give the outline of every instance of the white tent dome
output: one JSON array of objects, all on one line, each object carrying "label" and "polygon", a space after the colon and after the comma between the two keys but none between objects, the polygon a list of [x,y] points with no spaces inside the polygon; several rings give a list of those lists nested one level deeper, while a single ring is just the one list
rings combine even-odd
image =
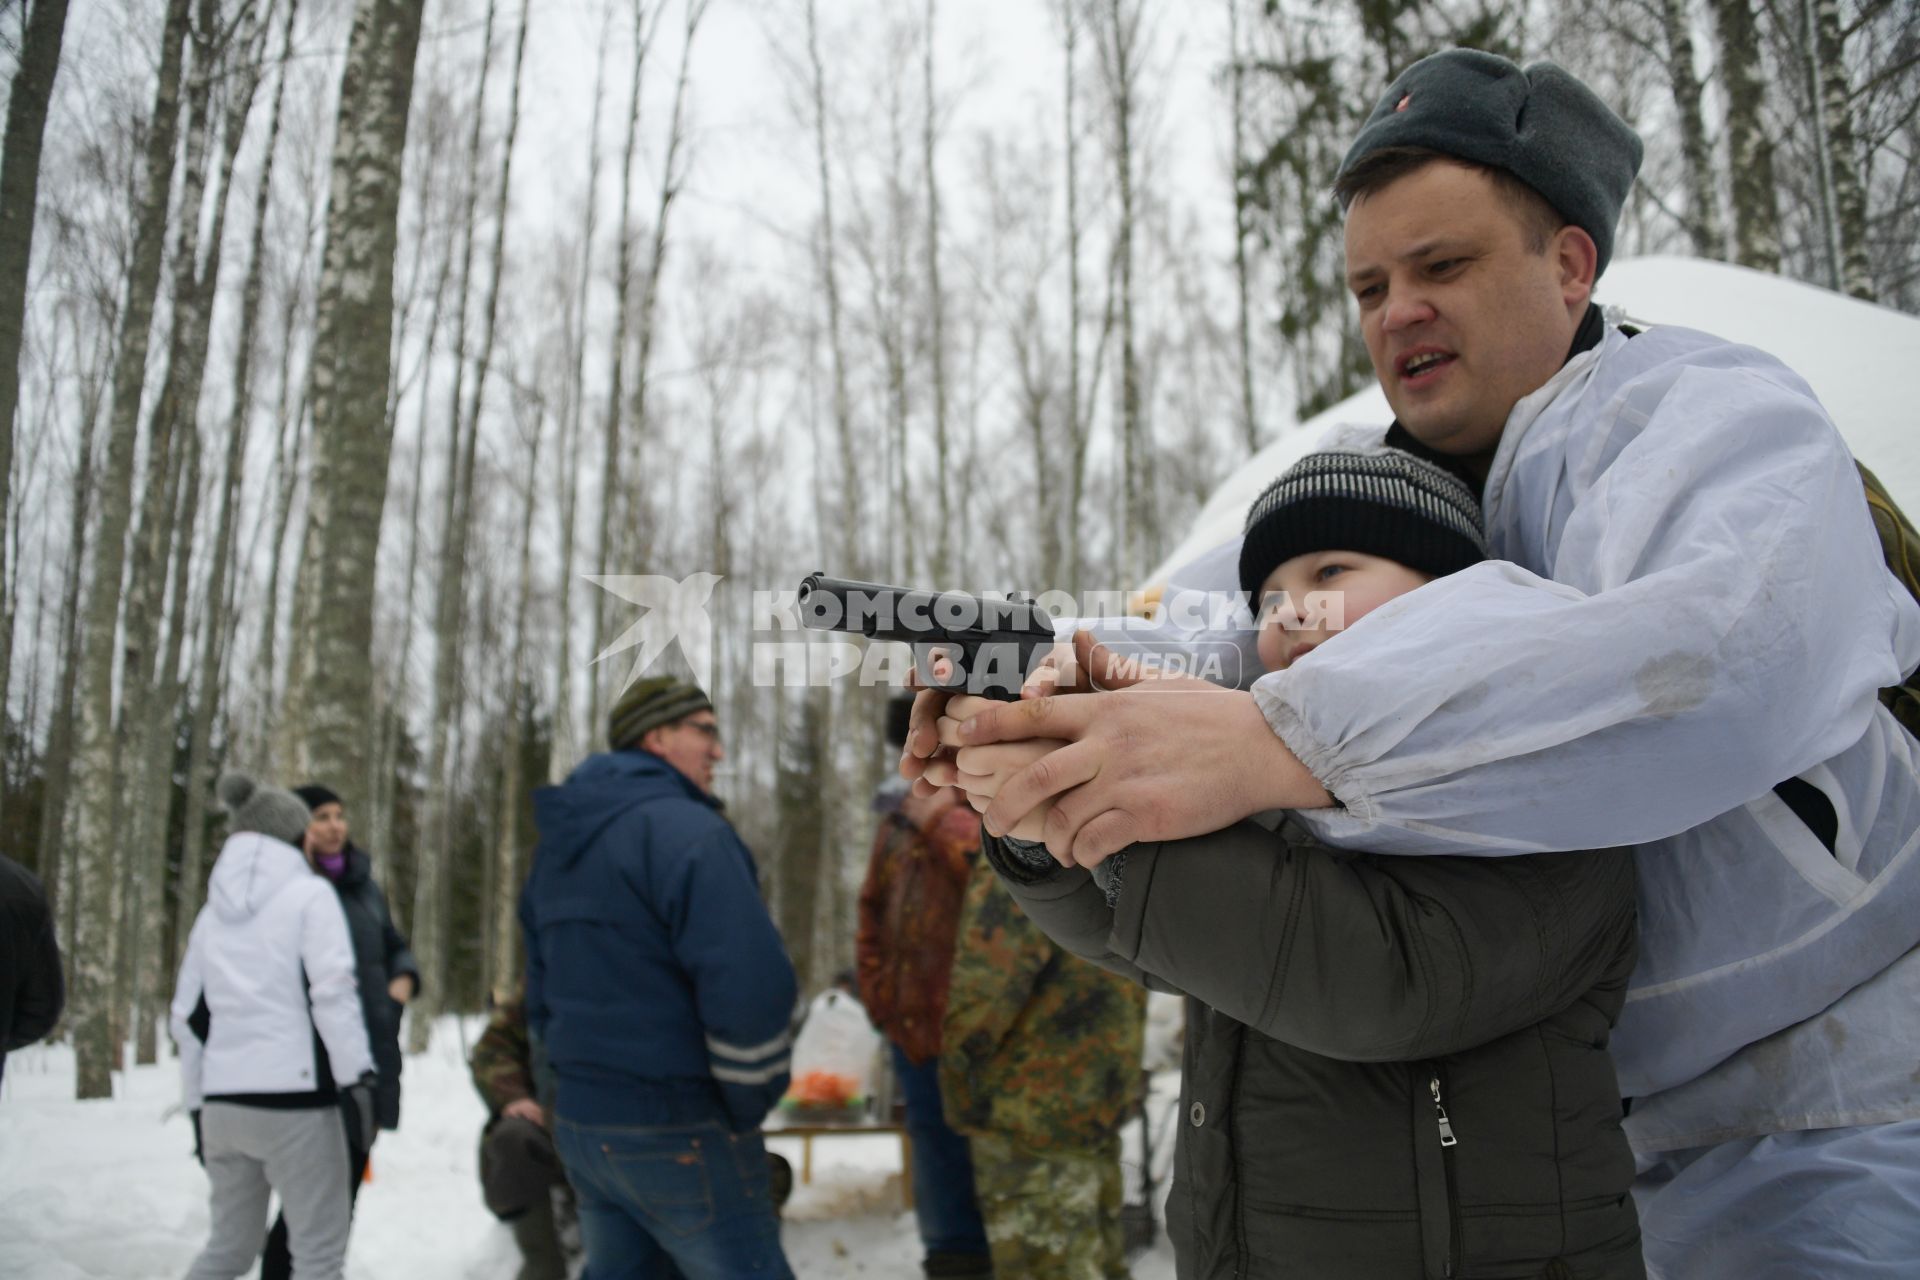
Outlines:
[{"label": "white tent dome", "polygon": [[[1920,397],[1898,385],[1920,365],[1920,318],[1777,276],[1709,260],[1651,256],[1614,262],[1596,290],[1596,301],[1620,308],[1643,325],[1674,324],[1705,331],[1769,351],[1804,377],[1830,413],[1859,460],[1872,469],[1911,516],[1920,512]],[[1249,505],[1267,483],[1318,443],[1329,427],[1350,423],[1389,425],[1393,416],[1377,384],[1284,433],[1226,479],[1212,495],[1189,532],[1147,579],[1162,584],[1172,569],[1237,535]]]}]

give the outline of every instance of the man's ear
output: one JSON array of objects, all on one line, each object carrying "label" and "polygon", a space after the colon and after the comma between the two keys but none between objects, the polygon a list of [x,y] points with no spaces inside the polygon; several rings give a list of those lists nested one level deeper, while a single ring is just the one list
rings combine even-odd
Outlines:
[{"label": "man's ear", "polygon": [[1589,232],[1577,226],[1568,223],[1557,232],[1548,250],[1554,257],[1564,300],[1571,314],[1577,319],[1590,300],[1597,275],[1598,250]]}]

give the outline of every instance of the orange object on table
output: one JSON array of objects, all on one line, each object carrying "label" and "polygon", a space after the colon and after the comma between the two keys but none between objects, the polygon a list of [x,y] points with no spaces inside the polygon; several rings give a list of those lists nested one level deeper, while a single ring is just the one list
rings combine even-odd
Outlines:
[{"label": "orange object on table", "polygon": [[819,1070],[805,1072],[793,1080],[786,1096],[796,1106],[814,1108],[839,1108],[851,1106],[858,1096],[859,1082],[846,1074]]}]

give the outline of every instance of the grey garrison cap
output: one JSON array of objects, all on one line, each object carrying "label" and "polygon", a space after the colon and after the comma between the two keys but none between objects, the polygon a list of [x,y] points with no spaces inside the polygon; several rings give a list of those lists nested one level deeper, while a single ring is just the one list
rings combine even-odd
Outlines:
[{"label": "grey garrison cap", "polygon": [[1598,272],[1603,272],[1610,259],[1618,216],[1643,157],[1642,139],[1583,83],[1553,62],[1540,61],[1525,69],[1499,55],[1458,47],[1429,56],[1403,71],[1385,91],[1346,155],[1339,171],[1343,176],[1369,155],[1387,148],[1424,148],[1511,173],[1550,202],[1562,216],[1591,235],[1598,249]]}]

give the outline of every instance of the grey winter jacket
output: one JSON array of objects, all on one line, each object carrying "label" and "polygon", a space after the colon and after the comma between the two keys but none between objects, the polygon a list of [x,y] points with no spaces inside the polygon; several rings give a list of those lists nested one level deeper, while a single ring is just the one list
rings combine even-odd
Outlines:
[{"label": "grey winter jacket", "polygon": [[1644,1276],[1618,1086],[1606,1048],[1635,958],[1634,871],[1630,849],[1493,858],[1381,857],[1330,850],[1289,817],[1276,832],[1250,821],[1201,838],[1131,847],[1114,906],[1088,871],[1039,865],[989,838],[986,851],[1025,912],[1068,950],[1189,1000],[1170,1228],[1182,1280],[1219,1277],[1443,1280],[1453,1277],[1549,1277],[1553,1280],[1640,1280]]}]

